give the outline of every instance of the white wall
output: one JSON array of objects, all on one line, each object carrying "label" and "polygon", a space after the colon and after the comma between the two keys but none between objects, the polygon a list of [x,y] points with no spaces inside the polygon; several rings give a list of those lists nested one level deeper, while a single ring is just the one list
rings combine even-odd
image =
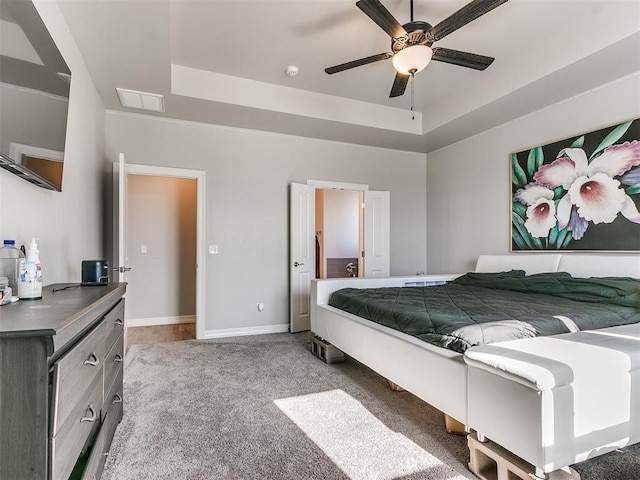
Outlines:
[{"label": "white wall", "polygon": [[508,253],[510,249],[511,200],[510,195],[510,153],[621,123],[640,116],[640,73],[587,92],[427,155],[427,253],[429,273],[471,271],[479,253]]},{"label": "white wall", "polygon": [[62,16],[57,3],[45,0],[34,0],[35,5],[72,72],[62,193],[53,192],[34,186],[4,170],[0,170],[0,238],[14,238],[18,244],[27,242],[30,237],[39,237],[40,258],[43,268],[44,284],[81,281],[81,260],[103,258],[103,191],[102,186],[105,157],[104,152],[104,107],[88,74],[85,64]]},{"label": "white wall", "polygon": [[[205,331],[280,325],[288,324],[288,185],[292,182],[304,182],[308,179],[367,184],[373,189],[391,191],[391,274],[414,274],[426,268],[426,228],[425,155],[275,134],[182,122],[107,111],[106,130],[108,157],[114,161],[120,151],[124,153],[128,163],[186,168],[206,171],[206,244],[219,244],[219,255],[206,255],[206,308]],[[255,308],[260,301],[266,306],[262,313]]]}]

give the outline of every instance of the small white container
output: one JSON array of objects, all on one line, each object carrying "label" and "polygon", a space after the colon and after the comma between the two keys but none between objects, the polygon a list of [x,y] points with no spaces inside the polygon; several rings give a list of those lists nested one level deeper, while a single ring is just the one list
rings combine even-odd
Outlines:
[{"label": "small white container", "polygon": [[18,284],[18,297],[21,299],[37,299],[42,297],[42,275],[39,257],[39,251],[36,242],[37,238],[32,238],[29,248],[27,251],[26,259],[21,261]]}]

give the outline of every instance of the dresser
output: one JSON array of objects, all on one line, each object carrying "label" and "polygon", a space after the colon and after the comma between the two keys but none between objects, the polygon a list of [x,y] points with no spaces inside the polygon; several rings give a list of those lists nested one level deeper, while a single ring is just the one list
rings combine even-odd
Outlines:
[{"label": "dresser", "polygon": [[76,284],[56,284],[43,288],[43,298],[38,300],[24,300],[0,307],[0,480],[38,480],[99,479],[112,439],[123,412],[124,306],[125,283],[114,283],[103,286],[80,286]]}]

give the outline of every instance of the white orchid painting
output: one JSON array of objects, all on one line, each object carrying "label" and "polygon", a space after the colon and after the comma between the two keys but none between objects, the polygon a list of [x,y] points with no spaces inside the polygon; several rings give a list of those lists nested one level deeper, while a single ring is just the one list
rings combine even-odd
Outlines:
[{"label": "white orchid painting", "polygon": [[586,250],[639,251],[640,245],[640,118],[616,126],[585,134],[575,139],[570,139],[511,154],[512,182],[512,250]]}]

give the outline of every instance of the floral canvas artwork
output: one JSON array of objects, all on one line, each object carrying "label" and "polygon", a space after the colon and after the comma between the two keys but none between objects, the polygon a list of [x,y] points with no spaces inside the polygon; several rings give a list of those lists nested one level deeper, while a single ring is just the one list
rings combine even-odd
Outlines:
[{"label": "floral canvas artwork", "polygon": [[511,238],[513,251],[554,250],[640,251],[640,118],[621,124],[557,142],[511,154],[512,185]]}]

